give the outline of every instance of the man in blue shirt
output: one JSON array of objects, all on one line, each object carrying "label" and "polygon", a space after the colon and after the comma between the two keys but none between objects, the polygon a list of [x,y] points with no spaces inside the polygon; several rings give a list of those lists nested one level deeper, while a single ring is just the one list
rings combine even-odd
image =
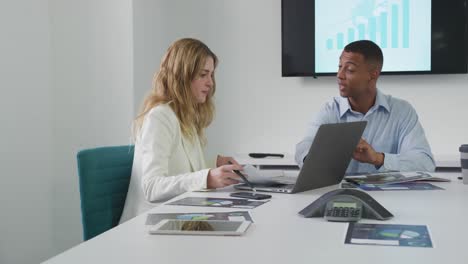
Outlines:
[{"label": "man in blue shirt", "polygon": [[348,166],[347,173],[365,173],[391,170],[406,171],[434,171],[435,163],[429,146],[415,110],[408,102],[383,93],[375,87],[383,65],[383,55],[381,50],[373,41],[361,40],[348,44],[340,56],[337,75],[340,97],[335,97],[332,102],[326,103],[316,117],[308,126],[305,138],[296,145],[296,160],[301,167],[320,125],[330,123],[339,123],[366,120],[368,124],[360,141],[353,154],[353,159]]}]

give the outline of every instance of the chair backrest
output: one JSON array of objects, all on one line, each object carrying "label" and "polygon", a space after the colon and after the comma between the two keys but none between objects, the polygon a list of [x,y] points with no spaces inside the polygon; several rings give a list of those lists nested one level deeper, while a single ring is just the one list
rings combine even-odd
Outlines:
[{"label": "chair backrest", "polygon": [[104,147],[82,150],[77,155],[80,194],[83,230],[83,237],[85,241],[110,229],[118,224],[123,210],[128,189],[131,174],[134,152],[134,145],[128,145],[126,146],[118,146]]}]

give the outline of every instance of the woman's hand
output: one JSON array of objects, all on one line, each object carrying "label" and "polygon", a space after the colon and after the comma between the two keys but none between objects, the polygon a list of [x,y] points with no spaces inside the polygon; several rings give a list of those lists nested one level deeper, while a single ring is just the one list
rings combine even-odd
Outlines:
[{"label": "woman's hand", "polygon": [[240,166],[240,164],[233,158],[228,156],[224,156],[218,155],[217,158],[216,162],[216,166],[218,167],[223,165],[232,164]]},{"label": "woman's hand", "polygon": [[233,172],[233,170],[242,170],[241,166],[237,164],[234,164],[230,165],[223,165],[209,171],[207,181],[207,188],[211,189],[216,188],[222,188],[230,185],[239,183],[240,177]]}]

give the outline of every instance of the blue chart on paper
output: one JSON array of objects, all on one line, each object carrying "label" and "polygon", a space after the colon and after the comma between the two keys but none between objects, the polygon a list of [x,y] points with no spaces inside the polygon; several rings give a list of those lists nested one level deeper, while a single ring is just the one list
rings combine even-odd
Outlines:
[{"label": "blue chart on paper", "polygon": [[372,224],[350,223],[348,229],[345,240],[345,244],[373,245],[390,246],[422,247],[434,247],[427,226],[423,225],[409,225],[387,224]]}]

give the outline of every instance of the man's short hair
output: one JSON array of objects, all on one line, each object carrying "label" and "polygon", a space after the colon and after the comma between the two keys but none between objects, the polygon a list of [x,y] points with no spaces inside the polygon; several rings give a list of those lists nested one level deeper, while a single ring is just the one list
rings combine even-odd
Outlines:
[{"label": "man's short hair", "polygon": [[359,40],[357,41],[352,42],[345,46],[344,51],[349,52],[358,53],[362,55],[363,55],[365,61],[369,64],[376,65],[380,72],[383,66],[383,55],[382,51],[378,45],[373,42],[369,40]]}]

